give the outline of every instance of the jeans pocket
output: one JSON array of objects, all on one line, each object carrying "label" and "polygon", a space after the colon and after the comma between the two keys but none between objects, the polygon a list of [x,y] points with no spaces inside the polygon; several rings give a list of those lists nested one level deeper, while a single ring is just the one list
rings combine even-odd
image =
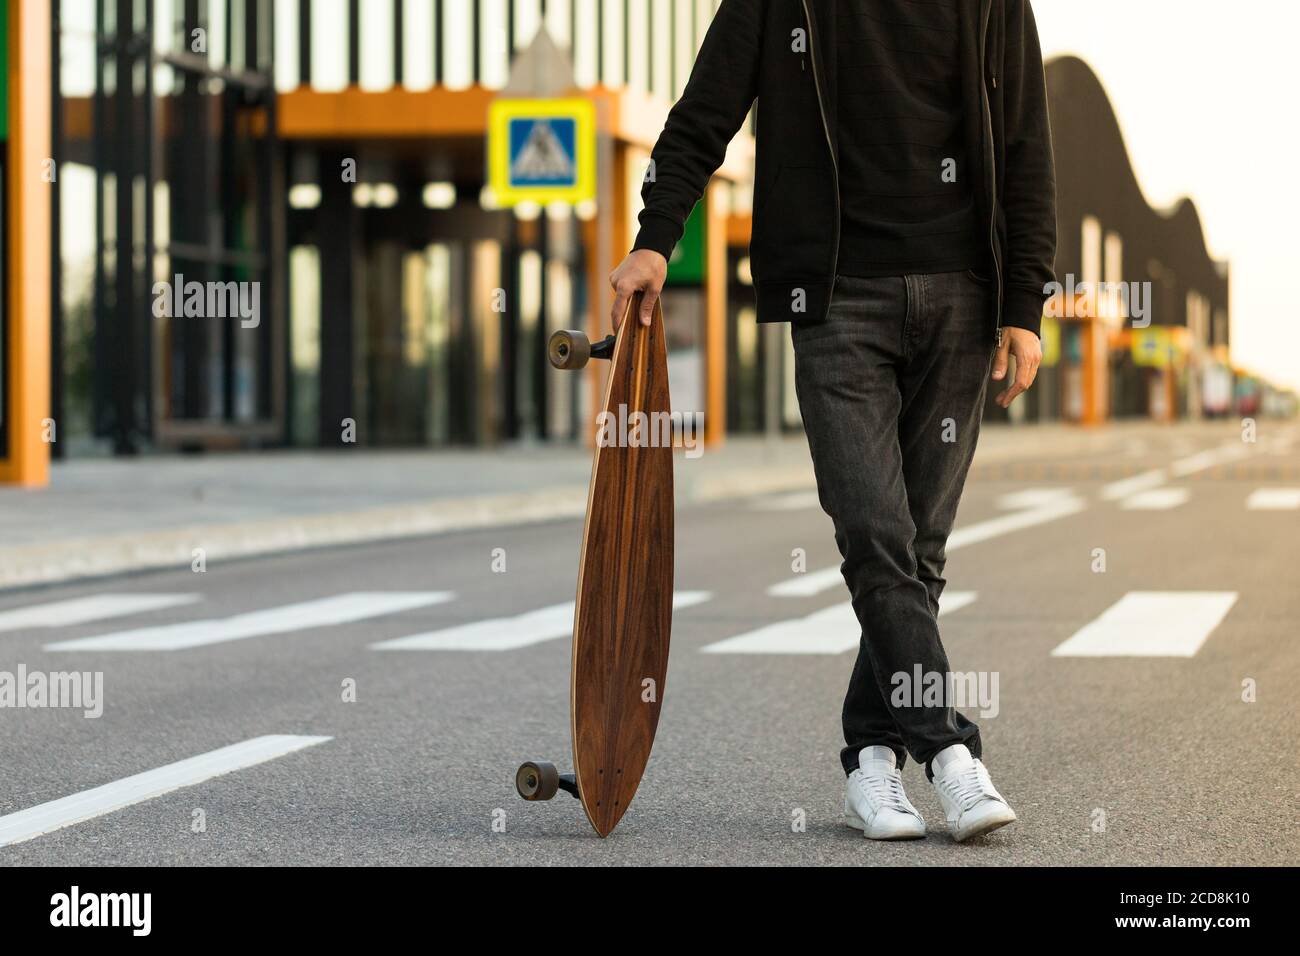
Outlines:
[{"label": "jeans pocket", "polygon": [[974,269],[967,269],[966,272],[967,277],[973,281],[981,285],[991,285],[992,281],[991,279],[981,275]]}]

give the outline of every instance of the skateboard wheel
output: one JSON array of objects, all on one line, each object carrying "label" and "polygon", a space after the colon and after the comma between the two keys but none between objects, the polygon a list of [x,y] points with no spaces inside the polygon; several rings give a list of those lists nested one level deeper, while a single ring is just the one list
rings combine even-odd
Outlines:
[{"label": "skateboard wheel", "polygon": [[549,800],[559,791],[560,777],[554,764],[543,762],[526,762],[520,766],[516,773],[515,783],[520,796],[529,801]]},{"label": "skateboard wheel", "polygon": [[579,330],[558,330],[552,334],[548,342],[548,358],[556,369],[569,370],[584,368],[591,356],[591,344],[587,335]]}]

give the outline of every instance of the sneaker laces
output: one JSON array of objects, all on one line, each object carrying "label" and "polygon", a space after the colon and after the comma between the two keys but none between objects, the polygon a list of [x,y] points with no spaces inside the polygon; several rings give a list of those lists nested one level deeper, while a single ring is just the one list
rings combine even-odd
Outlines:
[{"label": "sneaker laces", "polygon": [[859,768],[858,773],[859,783],[867,793],[872,804],[881,808],[887,808],[919,817],[919,814],[907,799],[901,783],[901,775],[897,769],[872,773]]},{"label": "sneaker laces", "polygon": [[994,787],[986,769],[979,759],[974,759],[968,764],[943,776],[943,785],[962,812],[989,798],[1001,801],[1001,797]]}]

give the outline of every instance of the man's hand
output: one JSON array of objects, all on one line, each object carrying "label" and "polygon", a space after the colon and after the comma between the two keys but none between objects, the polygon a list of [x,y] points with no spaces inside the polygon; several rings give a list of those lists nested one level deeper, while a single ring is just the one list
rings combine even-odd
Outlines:
[{"label": "man's hand", "polygon": [[616,294],[611,315],[613,328],[617,331],[632,296],[639,292],[644,292],[640,310],[640,322],[646,326],[650,325],[654,307],[659,297],[666,279],[667,261],[661,254],[649,249],[639,249],[630,253],[625,259],[609,276],[610,283]]},{"label": "man's hand", "polygon": [[1038,336],[1030,330],[1013,327],[1003,327],[1003,343],[998,349],[994,363],[992,378],[1001,382],[1007,375],[1009,354],[1014,355],[1016,368],[1014,382],[996,396],[995,403],[1006,409],[1016,397],[1030,387],[1034,380],[1042,358],[1041,345]]}]

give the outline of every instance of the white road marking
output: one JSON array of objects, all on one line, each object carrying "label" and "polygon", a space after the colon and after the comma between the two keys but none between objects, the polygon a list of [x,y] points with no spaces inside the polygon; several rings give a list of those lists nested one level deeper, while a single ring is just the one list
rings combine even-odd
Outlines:
[{"label": "white road marking", "polygon": [[1103,486],[1099,495],[1105,500],[1114,500],[1128,497],[1136,493],[1162,485],[1166,477],[1165,469],[1155,469],[1124,479]]},{"label": "white road marking", "polygon": [[[701,652],[715,654],[834,655],[859,647],[861,628],[850,603],[845,601],[801,618],[780,621],[703,647]],[[941,598],[939,616],[950,613],[976,601],[976,592],[946,592]]]},{"label": "white road marking", "polygon": [[1245,443],[1233,442],[1200,452],[1174,462],[1169,469],[1171,475],[1176,478],[1182,477],[1242,458],[1249,454],[1249,449]]},{"label": "white road marking", "polygon": [[[512,616],[481,620],[448,628],[375,643],[370,648],[377,650],[430,650],[507,651],[573,635],[575,602],[569,601]],[[673,609],[678,610],[703,603],[712,597],[712,593],[705,591],[680,591],[673,594]]]},{"label": "white road marking", "polygon": [[1009,510],[1033,509],[1052,505],[1075,496],[1072,487],[1047,486],[1026,488],[999,496],[996,503],[999,508]]},{"label": "white road marking", "polygon": [[1246,506],[1248,510],[1295,510],[1300,509],[1300,488],[1261,488],[1254,491],[1247,500]]},{"label": "white road marking", "polygon": [[1052,651],[1053,657],[1101,657],[1124,656],[1160,657],[1193,657],[1237,601],[1238,592],[1154,592],[1132,591]]},{"label": "white road marking", "polygon": [[1121,502],[1121,508],[1125,510],[1168,510],[1185,504],[1190,499],[1190,492],[1187,488],[1172,486],[1155,488],[1140,492],[1125,499]]},{"label": "white road marking", "polygon": [[333,739],[325,736],[266,735],[245,741],[118,780],[89,790],[0,817],[0,846],[11,845],[151,799],[181,788],[192,786],[221,775],[247,768]]},{"label": "white road marking", "polygon": [[1161,468],[1148,471],[1103,486],[1099,495],[1106,500],[1128,499],[1141,492],[1161,487],[1169,477],[1181,478],[1246,456],[1249,452],[1243,443],[1233,442],[1199,452],[1173,462],[1167,469]]},{"label": "white road marking", "polygon": [[763,497],[751,503],[751,509],[762,511],[782,511],[803,510],[820,508],[820,501],[816,491],[803,491]]},{"label": "white road marking", "polygon": [[949,537],[946,547],[947,552],[973,544],[984,542],[1006,534],[1043,524],[1082,512],[1086,506],[1084,501],[1072,495],[1041,506],[987,520],[955,529]]},{"label": "white road marking", "polygon": [[0,612],[0,632],[30,629],[65,627],[195,603],[201,596],[197,594],[118,593],[94,595],[17,608]]},{"label": "white road marking", "polygon": [[[1086,506],[1084,501],[1070,494],[1063,494],[1038,506],[955,529],[949,537],[946,548],[948,553],[960,548],[990,540],[999,536],[1059,519],[1081,512]],[[777,597],[810,597],[843,583],[840,568],[836,566],[802,574],[767,587],[766,594]]]},{"label": "white road marking", "polygon": [[353,592],[316,600],[274,607],[221,619],[191,621],[125,631],[49,644],[44,649],[53,651],[171,651],[354,622],[445,602],[455,597],[452,592],[431,591],[427,592]]}]

